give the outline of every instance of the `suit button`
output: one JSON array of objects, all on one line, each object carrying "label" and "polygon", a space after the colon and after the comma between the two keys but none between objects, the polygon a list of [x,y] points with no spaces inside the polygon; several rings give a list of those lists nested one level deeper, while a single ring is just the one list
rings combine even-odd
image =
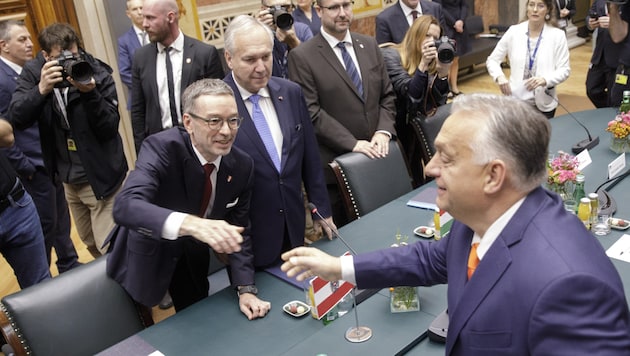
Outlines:
[{"label": "suit button", "polygon": [[278,211],[281,215],[282,213],[283,215],[284,211],[283,209],[279,209],[279,211]]}]

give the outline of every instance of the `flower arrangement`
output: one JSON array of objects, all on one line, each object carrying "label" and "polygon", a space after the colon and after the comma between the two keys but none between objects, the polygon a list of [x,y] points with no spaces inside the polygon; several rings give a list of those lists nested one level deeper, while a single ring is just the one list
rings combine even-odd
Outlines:
[{"label": "flower arrangement", "polygon": [[612,133],[612,136],[610,140],[610,148],[613,152],[618,153],[626,152],[630,151],[630,113],[623,112],[618,115],[612,120],[608,124],[606,130]]},{"label": "flower arrangement", "polygon": [[558,151],[558,155],[548,161],[548,176],[547,183],[551,188],[555,185],[563,185],[567,182],[576,182],[576,177],[580,172],[578,168],[579,166],[579,160],[574,156],[562,151]]},{"label": "flower arrangement", "polygon": [[612,133],[614,138],[622,139],[627,137],[630,133],[630,113],[621,113],[608,123],[606,130]]}]

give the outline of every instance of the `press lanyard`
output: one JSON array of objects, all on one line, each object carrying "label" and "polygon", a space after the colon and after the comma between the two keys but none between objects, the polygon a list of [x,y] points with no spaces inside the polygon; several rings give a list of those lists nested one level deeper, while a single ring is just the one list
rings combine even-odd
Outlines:
[{"label": "press lanyard", "polygon": [[530,43],[529,30],[527,32],[527,49],[528,53],[529,65],[528,69],[531,74],[539,46],[542,38],[542,34],[544,29],[544,26],[543,26],[537,40],[536,46],[534,50],[533,55],[531,53]]}]

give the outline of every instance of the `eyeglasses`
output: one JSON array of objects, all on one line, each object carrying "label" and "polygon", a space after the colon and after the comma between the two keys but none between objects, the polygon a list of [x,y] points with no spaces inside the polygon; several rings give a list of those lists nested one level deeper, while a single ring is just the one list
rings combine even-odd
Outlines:
[{"label": "eyeglasses", "polygon": [[354,3],[354,1],[349,1],[351,2],[346,2],[341,4],[337,4],[329,6],[320,6],[320,8],[326,9],[332,13],[338,13],[342,7],[345,13],[351,10],[352,6]]},{"label": "eyeglasses", "polygon": [[532,8],[532,9],[537,8],[539,10],[544,10],[546,7],[547,6],[543,3],[537,3],[531,2],[527,4],[527,7]]},{"label": "eyeglasses", "polygon": [[237,130],[240,126],[242,121],[242,117],[234,117],[224,120],[220,118],[211,118],[207,119],[199,116],[191,112],[188,112],[189,115],[194,118],[205,122],[210,130],[215,130],[213,131],[220,130],[223,126],[226,122],[228,126],[231,130]]}]

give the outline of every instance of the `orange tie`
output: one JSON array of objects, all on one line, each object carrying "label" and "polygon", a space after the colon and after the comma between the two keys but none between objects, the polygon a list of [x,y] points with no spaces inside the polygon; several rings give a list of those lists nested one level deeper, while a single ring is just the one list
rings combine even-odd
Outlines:
[{"label": "orange tie", "polygon": [[479,244],[480,243],[473,243],[470,252],[467,265],[467,275],[468,279],[470,279],[478,265],[480,261],[477,255],[477,248]]}]

